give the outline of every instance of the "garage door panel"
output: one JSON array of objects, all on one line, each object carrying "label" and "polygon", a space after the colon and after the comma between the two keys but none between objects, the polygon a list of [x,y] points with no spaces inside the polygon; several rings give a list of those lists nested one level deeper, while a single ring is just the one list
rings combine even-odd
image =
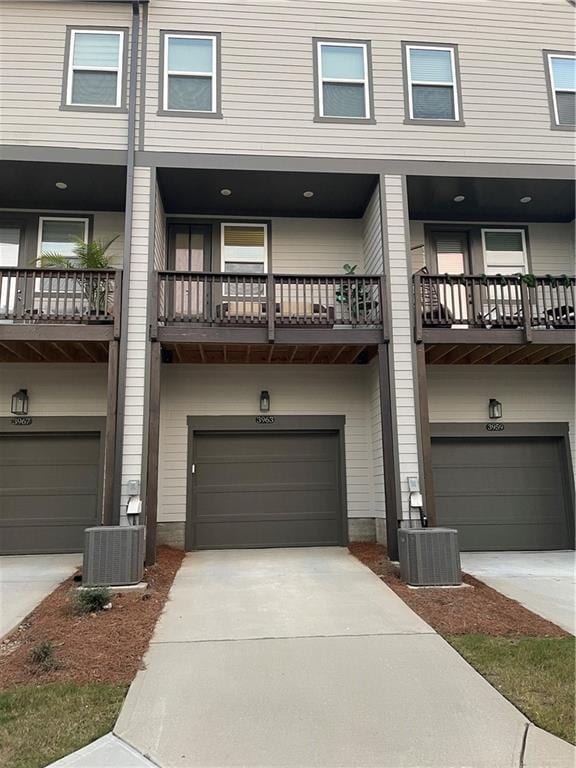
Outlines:
[{"label": "garage door panel", "polygon": [[34,526],[28,526],[14,525],[6,529],[1,527],[0,532],[2,539],[2,552],[9,554],[41,554],[78,552],[82,551],[84,525],[67,525],[63,526],[34,524]]},{"label": "garage door panel", "polygon": [[339,481],[339,446],[337,433],[284,433],[221,433],[196,435],[194,439],[194,454],[195,474],[191,475],[194,513],[192,522],[194,545],[199,548],[259,546],[280,546],[342,543],[341,503]]},{"label": "garage door panel", "polygon": [[[69,465],[61,463],[56,464],[41,464],[35,463],[31,469],[30,464],[10,467],[4,466],[0,468],[0,487],[3,493],[10,493],[20,489],[38,493],[49,492],[66,492],[66,488],[77,489],[89,488],[91,493],[97,484],[98,476],[98,467],[94,465]],[[63,477],[67,481],[63,487],[62,483]]]},{"label": "garage door panel", "polygon": [[533,437],[511,438],[500,436],[496,437],[468,438],[459,437],[433,438],[433,466],[438,524],[458,528],[461,550],[523,550],[554,549],[570,547],[568,516],[568,506],[565,496],[566,480],[564,476],[558,437]]},{"label": "garage door panel", "polygon": [[0,501],[0,523],[4,525],[17,523],[21,521],[36,521],[40,523],[70,521],[83,522],[92,525],[96,517],[97,509],[96,499],[93,493],[64,493],[56,495],[20,495],[16,494],[2,497]]}]

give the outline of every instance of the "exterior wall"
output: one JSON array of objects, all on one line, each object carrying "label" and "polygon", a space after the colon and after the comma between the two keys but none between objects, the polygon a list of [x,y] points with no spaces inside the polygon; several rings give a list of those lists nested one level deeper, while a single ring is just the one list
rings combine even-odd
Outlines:
[{"label": "exterior wall", "polygon": [[430,422],[487,422],[488,399],[492,397],[498,399],[503,404],[503,422],[569,422],[572,458],[576,468],[576,438],[574,382],[574,369],[570,366],[520,366],[513,365],[491,366],[438,365],[427,367]]},{"label": "exterior wall", "polygon": [[121,268],[122,264],[124,247],[124,213],[114,212],[99,212],[94,214],[94,220],[93,239],[102,241],[105,243],[117,236],[118,236],[107,252],[112,257],[113,266]]},{"label": "exterior wall", "polygon": [[409,517],[408,505],[409,497],[407,477],[419,477],[418,423],[413,354],[413,325],[411,301],[411,276],[409,272],[409,241],[410,237],[407,214],[405,179],[401,176],[387,175],[381,177],[383,184],[382,192],[385,209],[385,231],[386,235],[385,250],[388,262],[386,271],[388,279],[391,323],[390,336],[392,375],[392,388],[395,398],[395,417],[397,429],[398,455],[403,518]]},{"label": "exterior wall", "polygon": [[126,485],[129,480],[141,480],[143,450],[144,444],[144,422],[146,379],[147,341],[147,308],[149,268],[149,220],[151,189],[154,182],[152,168],[135,168],[134,184],[132,244],[130,257],[131,265],[130,271],[127,328],[126,391],[124,422],[120,427],[124,429],[121,482],[122,486],[121,505],[127,503]]},{"label": "exterior wall", "polygon": [[[0,144],[117,149],[125,149],[127,141],[127,114],[120,112],[73,111],[60,109],[65,65],[66,26],[130,27],[132,13],[129,3],[89,2],[52,2],[12,0],[4,0],[0,5],[0,62],[2,85],[0,92]],[[124,44],[129,45],[129,34]]]},{"label": "exterior wall", "polygon": [[157,182],[155,182],[156,186],[155,197],[155,208],[154,213],[155,217],[154,228],[154,268],[157,270],[162,270],[166,268],[167,262],[166,231],[166,220],[162,198],[158,186]]},{"label": "exterior wall", "polygon": [[356,219],[273,218],[271,243],[272,259],[272,271],[281,274],[343,274],[343,264],[358,265],[357,274],[365,271],[362,237],[362,219]]},{"label": "exterior wall", "polygon": [[271,413],[279,415],[346,415],[345,435],[348,514],[350,518],[371,518],[375,516],[373,505],[373,468],[372,445],[370,439],[369,384],[367,367],[361,366],[196,365],[164,365],[162,371],[159,467],[158,518],[160,523],[184,522],[186,510],[187,440],[187,415],[258,415],[260,390],[267,389],[271,396]]},{"label": "exterior wall", "polygon": [[364,253],[365,271],[368,274],[383,274],[383,255],[382,232],[380,197],[379,185],[375,190],[367,207],[362,222],[362,233]]},{"label": "exterior wall", "polygon": [[368,375],[369,379],[368,392],[368,404],[370,419],[370,436],[372,452],[373,492],[373,504],[374,516],[378,518],[386,518],[385,505],[384,474],[380,397],[379,377],[377,361],[370,363]]},{"label": "exterior wall", "polygon": [[0,365],[0,416],[10,416],[10,404],[12,394],[22,388],[27,389],[30,398],[29,413],[33,420],[35,416],[105,416],[107,401],[107,366],[103,364],[24,364],[9,363]]},{"label": "exterior wall", "polygon": [[[533,273],[539,275],[553,274],[551,275],[574,274],[575,262],[574,223],[532,223],[528,225],[528,240]],[[424,227],[426,222],[413,220],[410,223],[410,233],[412,260],[412,271],[416,271],[426,264],[425,248],[420,246],[425,242],[424,235]],[[454,223],[456,227],[464,222],[430,222],[431,225]],[[465,222],[474,226],[486,226],[487,222]],[[504,225],[498,222],[491,222],[490,225],[516,226],[508,223]]]},{"label": "exterior wall", "polygon": [[[563,0],[520,4],[514,0],[484,0],[481,4],[423,0],[337,3],[309,0],[265,4],[254,0],[226,5],[209,1],[155,0],[149,9],[145,147],[149,150],[304,156],[419,158],[424,160],[489,161],[568,164],[572,162],[572,138],[569,132],[551,131],[542,49],[572,50],[573,9]],[[158,116],[159,48],[161,29],[222,33],[222,119]],[[314,123],[313,37],[371,40],[376,123],[372,125]],[[451,42],[459,46],[464,126],[405,125],[401,41]]]}]

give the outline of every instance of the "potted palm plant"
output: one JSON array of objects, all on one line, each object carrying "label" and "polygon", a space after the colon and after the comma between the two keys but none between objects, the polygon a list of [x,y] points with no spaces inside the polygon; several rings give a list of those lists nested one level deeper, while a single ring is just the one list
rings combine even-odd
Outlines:
[{"label": "potted palm plant", "polygon": [[[74,238],[73,256],[68,256],[56,251],[44,251],[36,262],[42,267],[70,270],[86,270],[90,271],[107,270],[112,268],[112,257],[109,253],[110,246],[118,239],[119,234],[108,241],[95,240],[86,242],[80,238]],[[89,319],[100,318],[111,315],[111,306],[112,298],[107,281],[98,279],[87,279],[80,275],[76,283],[78,290],[73,292],[74,297],[79,292],[84,299],[83,306]]]}]

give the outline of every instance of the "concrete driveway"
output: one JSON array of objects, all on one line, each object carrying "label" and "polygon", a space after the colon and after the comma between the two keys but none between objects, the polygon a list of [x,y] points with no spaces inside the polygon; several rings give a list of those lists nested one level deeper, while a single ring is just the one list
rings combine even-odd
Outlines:
[{"label": "concrete driveway", "polygon": [[532,726],[378,578],[342,548],[315,548],[202,552],[185,557],[141,670],[132,684],[114,733],[162,768],[256,768],[369,767],[490,768],[545,765],[573,766],[574,753],[570,746]]},{"label": "concrete driveway", "polygon": [[461,553],[462,569],[507,596],[517,601],[532,611],[562,627],[573,634],[576,634],[576,553],[572,551],[553,551],[549,552],[493,552]]},{"label": "concrete driveway", "polygon": [[73,574],[82,561],[82,554],[59,554],[49,555],[0,556],[0,638],[19,625],[26,616],[52,591],[63,581]]}]

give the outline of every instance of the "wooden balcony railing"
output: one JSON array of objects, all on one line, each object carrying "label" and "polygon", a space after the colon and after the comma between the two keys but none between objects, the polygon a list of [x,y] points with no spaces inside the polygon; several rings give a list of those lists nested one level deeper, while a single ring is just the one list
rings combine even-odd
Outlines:
[{"label": "wooden balcony railing", "polygon": [[414,277],[416,332],[416,339],[421,341],[423,328],[480,329],[575,329],[576,278],[564,276],[507,276],[437,275],[417,273]]},{"label": "wooden balcony railing", "polygon": [[382,276],[273,275],[206,273],[163,271],[158,273],[158,322],[162,325],[186,323],[191,324],[230,326],[239,325],[310,326],[329,327],[344,326],[382,328]]},{"label": "wooden balcony railing", "polygon": [[0,321],[25,324],[48,323],[73,324],[92,323],[107,324],[120,323],[121,272],[113,270],[50,269],[3,267],[0,271]]}]

